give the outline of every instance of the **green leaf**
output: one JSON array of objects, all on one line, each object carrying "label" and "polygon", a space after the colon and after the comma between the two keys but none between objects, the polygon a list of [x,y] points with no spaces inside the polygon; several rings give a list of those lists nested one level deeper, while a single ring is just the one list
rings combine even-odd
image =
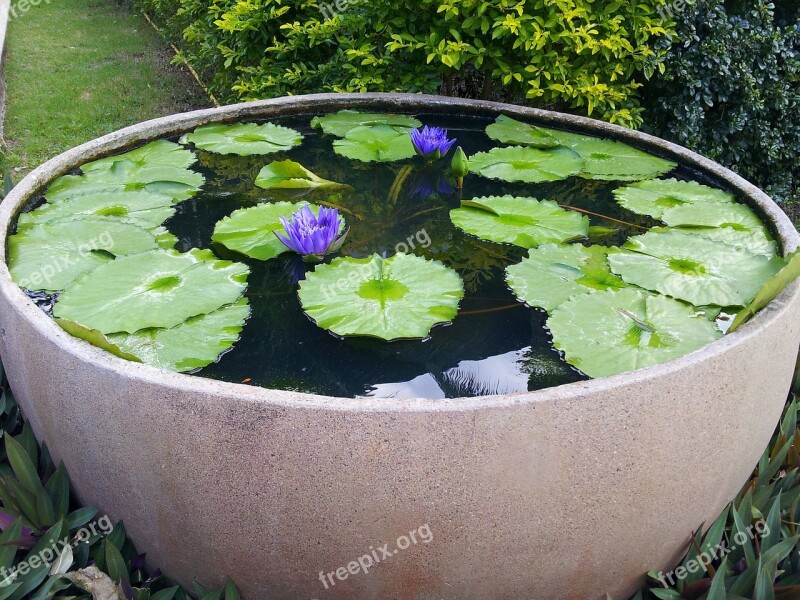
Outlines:
[{"label": "green leaf", "polygon": [[10,464],[16,477],[26,490],[32,494],[37,494],[45,491],[35,466],[30,457],[21,444],[6,432],[4,438],[6,453]]},{"label": "green leaf", "polygon": [[160,244],[154,234],[133,224],[108,219],[86,218],[27,227],[9,238],[9,267],[15,282],[22,287],[32,290],[55,292],[64,289],[81,276],[113,260],[114,256],[127,256],[158,248]]},{"label": "green leaf", "polygon": [[337,258],[327,265],[319,265],[300,285],[299,296],[305,312],[320,327],[340,336],[369,336],[386,340],[420,338],[426,337],[434,325],[452,320],[456,316],[459,303],[464,294],[463,283],[457,273],[438,262],[411,255],[399,254],[387,259],[375,254],[367,259]]},{"label": "green leaf", "polygon": [[502,143],[514,145],[529,146],[537,148],[548,148],[560,145],[558,140],[546,130],[540,127],[521,122],[504,115],[497,116],[496,122],[490,125],[486,128],[486,132],[489,137]]},{"label": "green leaf", "polygon": [[81,339],[118,357],[134,362],[144,362],[136,356],[125,351],[111,341],[99,331],[84,326],[79,323],[63,318],[56,318],[55,321],[65,331],[74,337]]},{"label": "green leaf", "polygon": [[150,165],[156,165],[162,167],[170,167],[178,169],[186,169],[195,163],[197,159],[194,153],[173,142],[161,139],[147,144],[129,152],[118,154],[83,165],[80,169],[85,173],[100,171],[106,171],[113,168],[118,161],[129,161],[143,166]]},{"label": "green leaf", "polygon": [[545,243],[558,243],[587,237],[589,221],[587,217],[576,212],[562,209],[554,201],[508,196],[485,197],[463,202],[461,207],[450,212],[451,219],[456,226],[468,233],[489,241],[512,244],[525,248],[533,248]]},{"label": "green leaf", "polygon": [[775,275],[765,283],[757,293],[751,303],[743,310],[737,314],[729,330],[730,333],[735,330],[755,316],[758,312],[764,308],[773,300],[785,289],[800,277],[800,249],[794,252],[787,257],[785,266]]},{"label": "green leaf", "polygon": [[260,124],[252,123],[243,123],[231,124],[215,123],[199,127],[192,132],[181,137],[180,143],[185,144],[191,143],[196,147],[203,150],[220,154],[245,156],[262,155],[285,151],[301,144],[303,136],[296,130],[271,123]]},{"label": "green leaf", "polygon": [[707,595],[706,600],[727,600],[726,590],[725,586],[727,573],[727,557],[725,557],[717,570]]},{"label": "green leaf", "polygon": [[745,306],[752,300],[762,285],[781,268],[784,262],[776,257],[772,259],[711,241],[700,236],[671,231],[667,232],[652,232],[629,239],[623,247],[630,251],[611,254],[608,258],[613,272],[619,275],[628,283],[687,301],[697,306],[711,305],[722,306]]},{"label": "green leaf", "polygon": [[[22,519],[18,518],[0,534],[0,567],[7,569],[13,564],[17,549],[11,542],[18,540],[21,536],[22,528]],[[3,587],[4,580],[0,579],[0,587]]]},{"label": "green leaf", "polygon": [[469,158],[469,164],[472,171],[484,177],[512,182],[518,181],[531,183],[562,180],[579,173],[585,163],[578,154],[565,148],[556,148],[546,150],[526,147],[514,146],[493,149],[488,152],[481,152]]},{"label": "green leaf", "polygon": [[337,113],[315,117],[311,122],[311,126],[315,128],[321,128],[324,133],[340,137],[346,136],[352,129],[362,126],[370,127],[381,126],[388,126],[394,128],[399,132],[406,133],[412,129],[420,127],[422,123],[418,120],[406,115],[365,113],[349,110],[344,110]]},{"label": "green leaf", "polygon": [[[218,222],[212,236],[212,241],[219,243],[229,249],[258,260],[267,261],[289,250],[275,235],[275,231],[282,232],[284,228],[280,221],[281,217],[289,219],[293,213],[302,208],[307,203],[276,202],[278,203],[265,203],[252,207],[238,210]],[[318,212],[318,207],[312,205],[312,210]]]},{"label": "green leaf", "polygon": [[108,339],[128,353],[137,357],[140,361],[158,368],[182,372],[192,371],[206,366],[215,361],[238,341],[245,322],[250,313],[248,301],[244,298],[236,303],[221,308],[211,313],[194,317],[171,329],[144,329],[132,334],[109,334]]},{"label": "green leaf", "polygon": [[241,598],[238,590],[233,581],[229,577],[226,581],[225,589],[225,593],[224,600],[240,600]]},{"label": "green leaf", "polygon": [[323,179],[296,162],[289,160],[273,162],[263,168],[259,173],[255,181],[257,186],[266,189],[305,189],[309,188],[334,189],[345,189],[351,186]]},{"label": "green leaf", "polygon": [[550,129],[545,129],[563,146],[576,152],[585,162],[579,176],[589,179],[619,181],[636,181],[655,178],[674,169],[678,164],[649,154],[618,141],[608,140]]},{"label": "green leaf", "polygon": [[397,130],[387,125],[379,125],[372,127],[357,127],[350,130],[344,138],[335,141],[333,145],[336,153],[345,157],[365,162],[391,162],[407,159],[417,155],[408,132]]},{"label": "green leaf", "polygon": [[548,320],[547,325],[553,336],[555,347],[564,352],[567,362],[592,377],[604,377],[666,362],[694,351],[719,338],[722,334],[715,325],[696,312],[693,308],[675,300],[634,289],[600,291],[576,296],[557,307]]},{"label": "green leaf", "polygon": [[107,573],[114,582],[118,583],[123,580],[129,581],[129,575],[127,565],[118,548],[106,538],[104,545],[105,547],[105,560]]},{"label": "green leaf", "polygon": [[589,293],[594,290],[628,287],[621,279],[611,273],[606,256],[610,249],[600,246],[585,247],[579,244],[567,245],[547,244],[530,251],[529,256],[516,265],[509,266],[506,270],[506,280],[518,299],[533,307],[541,308],[551,313],[556,307],[575,295]]},{"label": "green leaf", "polygon": [[771,256],[777,253],[777,245],[761,221],[749,207],[735,203],[720,203],[696,202],[664,210],[662,220],[671,227],[680,227],[682,231],[698,234],[713,240],[736,246],[753,253]]},{"label": "green leaf", "polygon": [[178,590],[178,586],[172,586],[174,587],[167,588],[156,593],[151,596],[150,600],[172,600]]},{"label": "green leaf", "polygon": [[244,264],[218,260],[210,251],[194,249],[187,253],[159,250],[121,258],[96,269],[74,284],[60,296],[54,310],[54,316],[68,319],[105,334],[122,332],[133,333],[145,328],[174,327],[194,316],[210,313],[224,305],[236,302],[244,291],[249,270]]},{"label": "green leaf", "polygon": [[78,529],[90,521],[98,512],[98,510],[90,507],[82,507],[76,510],[66,516],[65,524],[68,530]]},{"label": "green leaf", "polygon": [[665,210],[691,204],[706,203],[717,206],[721,203],[735,203],[735,197],[725,191],[700,184],[696,182],[682,181],[674,179],[657,179],[637,183],[615,190],[614,194],[619,204],[625,208],[638,214],[651,216],[657,219],[662,219]]},{"label": "green leaf", "polygon": [[174,202],[171,197],[143,191],[102,192],[73,197],[53,203],[47,203],[33,211],[21,214],[17,225],[22,229],[32,225],[65,220],[74,220],[78,217],[101,217],[134,224],[145,229],[156,229],[175,214]]}]

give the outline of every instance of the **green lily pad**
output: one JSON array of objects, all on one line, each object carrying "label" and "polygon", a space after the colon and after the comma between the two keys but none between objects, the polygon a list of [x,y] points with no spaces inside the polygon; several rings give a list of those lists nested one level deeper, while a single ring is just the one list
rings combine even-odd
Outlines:
[{"label": "green lily pad", "polygon": [[131,255],[156,249],[169,240],[157,240],[154,234],[163,232],[151,232],[133,224],[107,218],[87,218],[28,226],[9,238],[9,267],[14,281],[20,286],[30,290],[53,292],[61,291],[82,275],[113,260],[115,256]]},{"label": "green lily pad", "polygon": [[83,175],[69,175],[60,177],[51,184],[45,194],[48,201],[54,203],[77,196],[98,193],[114,193],[122,191],[145,191],[150,193],[171,196],[176,203],[195,195],[206,180],[201,174],[188,169],[196,160],[196,156],[190,151],[166,140],[160,140],[130,152],[95,161],[82,166]]},{"label": "green lily pad", "polygon": [[357,127],[350,130],[344,138],[335,141],[333,145],[336,153],[345,157],[365,162],[391,162],[407,159],[417,155],[408,132],[397,130],[387,125],[378,125],[373,127]]},{"label": "green lily pad", "polygon": [[111,193],[103,192],[79,196],[54,203],[47,203],[33,211],[19,215],[18,227],[23,228],[36,224],[85,217],[100,217],[114,219],[135,224],[146,229],[153,229],[158,227],[175,214],[172,197],[141,191]]},{"label": "green lily pad", "polygon": [[665,232],[652,232],[632,238],[622,247],[630,252],[611,253],[608,257],[613,272],[621,276],[628,283],[686,301],[697,306],[711,305],[718,306],[745,306],[752,300],[762,285],[781,268],[783,261],[775,257],[769,258],[712,241],[701,236],[673,231]]},{"label": "green lily pad", "polygon": [[504,115],[497,116],[496,122],[490,125],[486,128],[486,132],[489,137],[502,143],[507,144],[540,148],[551,148],[559,145],[559,142],[553,135],[543,128],[528,124],[511,118]]},{"label": "green lily pad", "polygon": [[[256,206],[235,211],[229,216],[218,222],[212,236],[212,241],[222,244],[229,249],[255,259],[264,261],[269,260],[289,250],[275,235],[274,231],[283,232],[283,226],[279,218],[289,219],[291,215],[308,203],[277,202],[260,204]],[[318,207],[312,205],[312,209],[317,213]]]},{"label": "green lily pad", "polygon": [[108,334],[107,339],[124,352],[134,356],[142,362],[161,369],[182,372],[194,371],[214,362],[238,341],[245,322],[251,312],[246,297],[235,303],[224,306],[213,312],[191,318],[171,329],[157,328],[146,329],[130,334],[120,333]]},{"label": "green lily pad", "polygon": [[485,177],[512,182],[519,181],[532,183],[562,180],[580,173],[584,163],[580,156],[571,150],[565,148],[543,149],[515,146],[492,149],[488,152],[479,152],[468,159],[471,171]]},{"label": "green lily pad", "polygon": [[95,171],[108,171],[119,161],[130,161],[140,166],[165,167],[171,167],[177,169],[186,169],[195,163],[197,158],[192,152],[175,143],[165,140],[157,140],[126,153],[118,154],[82,165],[81,170],[84,174]]},{"label": "green lily pad", "polygon": [[369,113],[348,110],[344,110],[337,113],[315,117],[311,122],[311,126],[315,128],[321,128],[324,133],[344,138],[354,128],[363,126],[367,127],[386,126],[394,128],[398,131],[406,133],[411,130],[423,126],[420,121],[408,115]]},{"label": "green lily pad", "polygon": [[533,248],[546,243],[559,243],[586,237],[588,233],[589,220],[585,215],[563,209],[554,202],[547,200],[542,201],[532,198],[507,196],[498,197],[486,197],[462,202],[462,206],[449,212],[451,219],[456,226],[468,233],[489,241],[511,244],[525,248]]},{"label": "green lily pad", "polygon": [[81,339],[95,346],[126,360],[134,362],[143,362],[138,357],[123,351],[120,347],[113,343],[105,336],[97,330],[91,329],[73,321],[66,319],[55,318],[55,322],[65,331],[74,337]]},{"label": "green lily pad", "polygon": [[777,251],[777,245],[762,222],[748,206],[736,203],[719,203],[699,202],[674,207],[664,211],[662,219],[668,225],[699,234],[709,238],[736,246],[757,254],[774,255]]},{"label": "green lily pad", "polygon": [[585,162],[580,176],[587,179],[618,181],[636,181],[656,178],[674,169],[678,164],[649,154],[618,141],[608,140],[546,128],[546,131],[558,140],[559,144],[576,152]]},{"label": "green lily pad", "polygon": [[591,377],[605,377],[661,363],[684,356],[720,338],[723,334],[716,326],[692,307],[673,299],[629,288],[620,290],[600,291],[574,297],[558,307],[547,322],[557,348],[565,353],[566,361]]},{"label": "green lily pad", "polygon": [[414,255],[399,254],[387,259],[375,254],[367,259],[337,258],[327,265],[320,265],[300,283],[299,297],[305,312],[320,327],[341,336],[367,336],[388,340],[426,337],[434,325],[452,320],[456,316],[459,303],[464,293],[462,281],[456,272],[437,261],[428,260]]},{"label": "green lily pad", "polygon": [[758,312],[764,308],[773,300],[778,297],[783,290],[800,278],[800,248],[786,258],[785,265],[779,272],[765,283],[748,306],[737,314],[728,331],[729,333],[734,331],[754,317]]},{"label": "green lily pad", "polygon": [[674,179],[656,179],[637,183],[615,190],[614,194],[619,204],[625,208],[638,214],[647,215],[658,219],[662,218],[666,210],[691,204],[708,203],[716,206],[721,203],[732,203],[736,201],[734,196],[722,190],[703,185],[696,182],[681,181]]},{"label": "green lily pad", "polygon": [[327,180],[318,176],[298,163],[290,160],[272,162],[263,168],[259,173],[255,181],[256,186],[266,189],[302,189],[311,188],[334,189],[345,189],[351,186]]},{"label": "green lily pad", "polygon": [[203,150],[220,154],[237,155],[241,156],[264,155],[278,152],[287,151],[301,144],[303,136],[296,130],[271,123],[260,124],[252,123],[245,123],[229,124],[215,123],[199,127],[192,132],[181,137],[180,143],[185,144],[191,143],[196,147]]},{"label": "green lily pad", "polygon": [[244,291],[249,270],[245,265],[219,260],[209,251],[196,249],[182,254],[175,251],[157,250],[119,258],[97,268],[72,284],[59,298],[54,310],[54,316],[68,319],[105,334],[124,332],[132,333],[149,328],[169,328],[177,326],[192,317],[213,312],[223,306],[238,301]]},{"label": "green lily pad", "polygon": [[626,283],[611,272],[607,258],[609,248],[598,246],[585,247],[579,244],[566,245],[546,244],[530,251],[529,256],[519,263],[508,267],[506,271],[506,280],[518,299],[533,307],[542,308],[550,313],[558,306],[575,295],[586,294],[596,290],[627,287]]}]

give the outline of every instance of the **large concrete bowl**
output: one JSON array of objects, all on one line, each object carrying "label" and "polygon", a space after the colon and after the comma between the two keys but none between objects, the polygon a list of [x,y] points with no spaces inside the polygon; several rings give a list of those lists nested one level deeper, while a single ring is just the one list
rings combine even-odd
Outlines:
[{"label": "large concrete bowl", "polygon": [[[5,265],[6,237],[17,213],[51,181],[85,162],[158,137],[182,133],[204,123],[326,112],[345,108],[491,116],[500,113],[617,139],[686,164],[741,195],[769,224],[787,252],[800,242],[791,222],[765,194],[717,164],[661,140],[596,121],[506,105],[407,95],[320,95],[251,103],[157,119],[119,131],[64,153],[26,176],[0,206],[0,353],[15,394],[38,437],[67,468],[80,500],[124,521],[131,536],[150,563],[187,585],[193,578],[217,586],[230,574],[248,600],[434,600],[593,600],[611,596],[623,600],[640,584],[645,571],[669,568],[683,552],[691,531],[709,523],[739,490],[767,444],[786,398],[800,340],[800,287],[794,284],[748,325],[691,355],[637,372],[522,394],[447,400],[342,399],[248,387],[171,373],[120,360],[62,332],[12,281]],[[376,563],[365,574],[356,561],[366,554]]]}]

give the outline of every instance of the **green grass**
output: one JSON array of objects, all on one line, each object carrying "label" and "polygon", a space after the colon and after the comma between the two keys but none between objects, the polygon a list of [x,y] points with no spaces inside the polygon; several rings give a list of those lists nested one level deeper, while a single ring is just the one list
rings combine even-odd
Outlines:
[{"label": "green grass", "polygon": [[192,77],[169,63],[171,55],[158,34],[128,5],[115,0],[42,0],[39,5],[11,17],[8,31],[6,72],[8,101],[4,135],[7,150],[0,161],[3,174],[11,170],[14,181],[49,158],[76,145],[136,122],[209,105],[209,101]]}]

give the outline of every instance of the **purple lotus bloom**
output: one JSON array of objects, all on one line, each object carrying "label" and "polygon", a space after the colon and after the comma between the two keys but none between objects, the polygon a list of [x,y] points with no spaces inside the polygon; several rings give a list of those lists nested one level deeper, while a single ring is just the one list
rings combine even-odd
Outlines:
[{"label": "purple lotus bloom", "polygon": [[318,217],[307,204],[294,213],[290,219],[281,218],[285,235],[275,232],[276,236],[286,247],[300,255],[305,260],[311,262],[318,262],[326,255],[336,252],[340,249],[344,242],[348,232],[344,228],[344,220],[335,208],[320,207]]},{"label": "purple lotus bloom", "polygon": [[448,131],[442,128],[425,126],[421,129],[415,129],[409,132],[413,146],[418,154],[427,160],[437,160],[447,155],[450,150],[457,141],[448,139]]}]

